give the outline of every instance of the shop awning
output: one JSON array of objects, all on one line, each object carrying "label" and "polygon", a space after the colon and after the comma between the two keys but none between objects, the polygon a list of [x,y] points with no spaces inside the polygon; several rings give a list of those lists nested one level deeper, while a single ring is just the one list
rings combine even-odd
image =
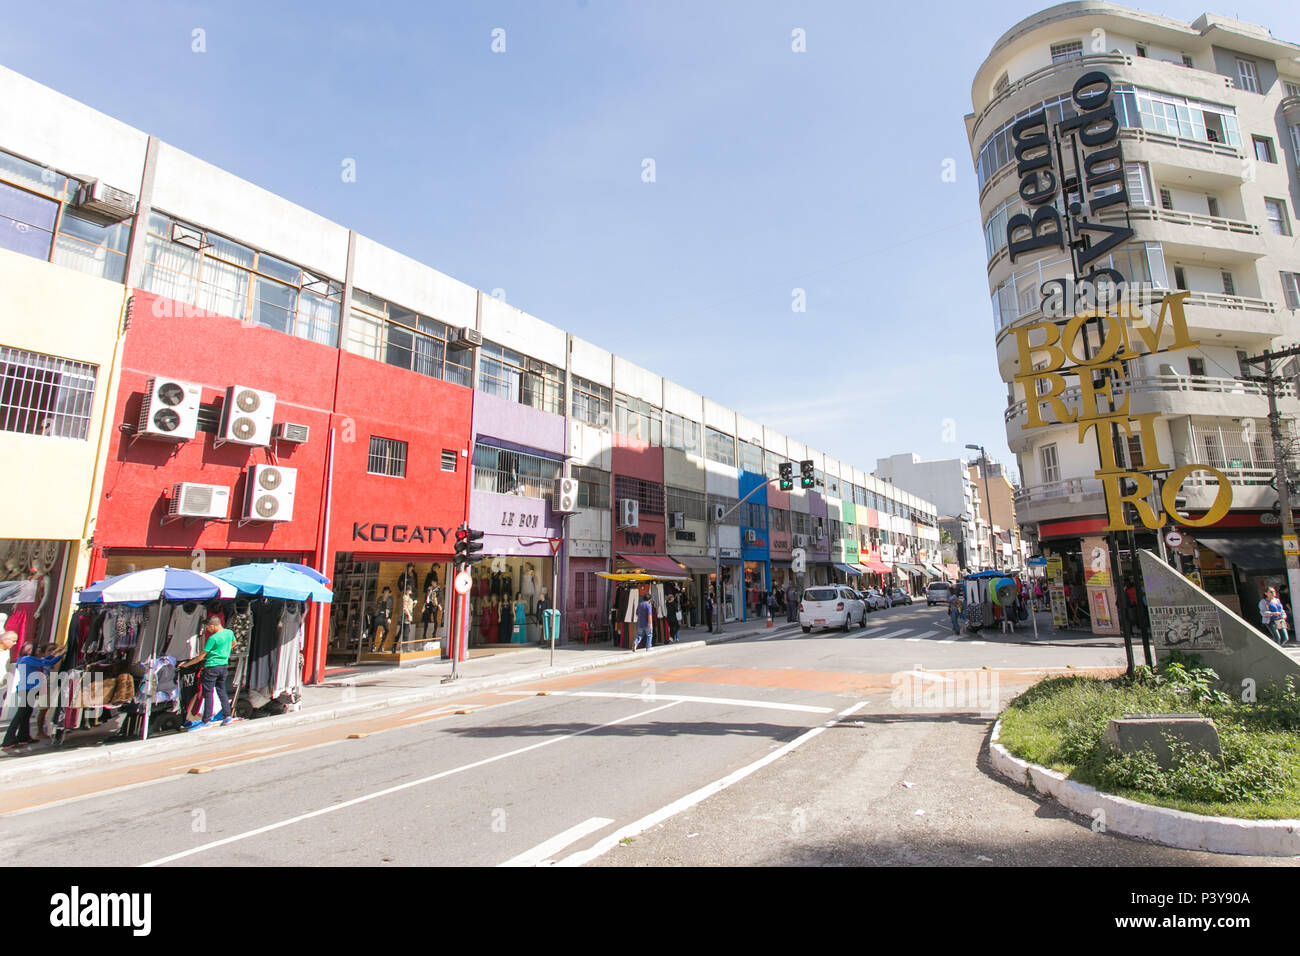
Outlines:
[{"label": "shop awning", "polygon": [[654,575],[657,579],[666,580],[687,581],[689,577],[684,568],[666,555],[642,554],[631,554],[619,553],[618,558],[623,562],[640,571]]},{"label": "shop awning", "polygon": [[893,573],[893,567],[883,563],[867,560],[869,561],[862,562],[862,566],[870,573],[879,574],[889,574]]},{"label": "shop awning", "polygon": [[923,575],[924,573],[920,568],[912,564],[902,562],[895,564],[897,568],[902,570],[909,574]]},{"label": "shop awning", "polygon": [[944,579],[946,576],[945,571],[936,565],[931,563],[927,563],[926,567],[932,572],[937,579]]},{"label": "shop awning", "polygon": [[715,563],[712,557],[698,555],[670,555],[671,559],[690,571],[702,573],[712,573],[715,569]]},{"label": "shop awning", "polygon": [[1200,546],[1208,548],[1239,567],[1249,571],[1282,571],[1286,564],[1279,536],[1262,535],[1220,538],[1202,537],[1198,535],[1195,540]]},{"label": "shop awning", "polygon": [[835,569],[844,573],[855,576],[861,576],[862,572],[856,569],[856,567],[846,564],[834,564]]}]

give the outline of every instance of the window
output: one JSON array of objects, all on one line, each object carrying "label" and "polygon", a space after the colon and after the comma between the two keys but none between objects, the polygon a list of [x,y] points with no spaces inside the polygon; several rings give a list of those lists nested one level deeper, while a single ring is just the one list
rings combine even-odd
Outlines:
[{"label": "window", "polygon": [[1208,215],[1215,218],[1220,218],[1220,208],[1217,198],[1213,196],[1206,196]]},{"label": "window", "polygon": [[638,501],[640,513],[662,515],[665,510],[664,485],[624,475],[616,475],[614,480],[615,484],[615,496],[618,500],[633,499]]},{"label": "window", "polygon": [[1167,135],[1202,141],[1224,143],[1236,147],[1241,143],[1235,110],[1231,107],[1188,99],[1160,92],[1118,84],[1115,88],[1116,112],[1122,125],[1142,128]]},{"label": "window", "polygon": [[1284,79],[1283,84],[1288,97],[1300,96],[1300,82],[1285,81]]},{"label": "window", "polygon": [[326,345],[337,346],[342,284],[313,274],[300,267],[156,212],[148,217],[145,245],[145,266],[142,286],[147,290],[199,308]]},{"label": "window", "polygon": [[1149,206],[1154,205],[1148,167],[1143,163],[1125,164],[1125,179],[1130,205]]},{"label": "window", "polygon": [[1247,92],[1260,93],[1256,67],[1253,61],[1238,57],[1236,61],[1239,81],[1239,88]]},{"label": "window", "polygon": [[993,89],[993,95],[996,97],[1005,91],[1009,85],[1009,74],[1005,71],[995,83]]},{"label": "window", "polygon": [[480,371],[477,390],[561,416],[564,408],[564,371],[555,366],[485,341],[480,349]]},{"label": "window", "polygon": [[733,437],[710,427],[705,428],[705,457],[709,460],[725,465],[734,467],[736,463],[735,441]]},{"label": "window", "polygon": [[1136,53],[1138,57],[1143,58],[1147,58],[1147,50],[1144,44],[1136,44]]},{"label": "window", "polygon": [[1073,40],[1051,45],[1050,49],[1052,62],[1055,64],[1082,57],[1082,40]]},{"label": "window", "polygon": [[1221,271],[1221,275],[1223,291],[1225,295],[1233,296],[1236,294],[1234,281],[1231,273],[1227,271]]},{"label": "window", "polygon": [[796,511],[790,511],[791,523],[791,530],[793,534],[811,535],[812,531],[812,519],[810,514]]},{"label": "window", "polygon": [[582,466],[572,466],[571,476],[578,481],[578,496],[577,503],[580,508],[609,508],[610,504],[610,473],[595,468]]},{"label": "window", "polygon": [[1290,134],[1293,152],[1295,156],[1297,166],[1300,167],[1300,124],[1290,126]]},{"label": "window", "polygon": [[867,506],[867,494],[864,488],[854,485],[853,488],[853,500],[856,505]]},{"label": "window", "polygon": [[1196,377],[1205,377],[1206,373],[1206,367],[1204,358],[1194,357],[1189,357],[1188,361],[1189,371],[1189,375]]},{"label": "window", "polygon": [[559,461],[479,443],[474,448],[474,490],[542,499],[548,498],[554,490],[554,482],[563,472]]},{"label": "window", "polygon": [[701,451],[700,424],[696,422],[674,413],[664,412],[664,446],[680,450],[695,455],[699,455]]},{"label": "window", "polygon": [[578,420],[602,428],[611,427],[612,390],[608,387],[578,376],[572,376],[572,388],[571,415]]},{"label": "window", "polygon": [[618,434],[656,446],[662,444],[662,414],[659,409],[640,399],[616,392],[614,400],[615,429]]},{"label": "window", "polygon": [[1252,136],[1252,140],[1255,156],[1258,161],[1268,163],[1276,163],[1272,140],[1266,137]]},{"label": "window", "polygon": [[456,451],[447,449],[443,449],[441,455],[441,470],[444,472],[450,472],[454,473],[457,469],[458,456]]},{"label": "window", "polygon": [[354,289],[346,342],[343,347],[352,353],[424,375],[467,386],[470,382],[470,352],[460,349],[452,349],[449,344],[450,331],[446,325],[359,290]]},{"label": "window", "polygon": [[28,435],[83,440],[88,439],[98,366],[0,345],[0,430]]},{"label": "window", "polygon": [[1185,54],[1181,54],[1181,58],[1182,64],[1186,67],[1190,68],[1194,67],[1193,58],[1189,55]]},{"label": "window", "polygon": [[1056,444],[1052,443],[1041,447],[1039,451],[1040,463],[1040,476],[1044,485],[1060,481],[1060,475]]},{"label": "window", "polygon": [[389,439],[371,435],[368,464],[368,474],[404,478],[406,474],[407,446],[406,442]]},{"label": "window", "polygon": [[774,533],[788,533],[790,530],[790,510],[769,507],[769,518],[770,530]]},{"label": "window", "polygon": [[1270,229],[1275,235],[1284,236],[1291,236],[1285,201],[1280,199],[1265,198],[1266,215]]},{"label": "window", "polygon": [[666,506],[669,513],[681,513],[686,520],[707,521],[706,504],[706,497],[704,493],[683,489],[668,487],[666,491]]},{"label": "window", "polygon": [[1159,189],[1160,203],[1162,208],[1166,210],[1174,210],[1171,192],[1168,188],[1162,187]]},{"label": "window", "polygon": [[745,502],[739,507],[740,524],[745,527],[760,529],[767,529],[767,505],[753,502]]},{"label": "window", "polygon": [[741,470],[755,474],[763,474],[763,465],[762,450],[759,446],[743,441],[738,441],[738,466]]},{"label": "window", "polygon": [[1280,275],[1287,307],[1293,309],[1300,309],[1300,274],[1281,271]]},{"label": "window", "polygon": [[1174,271],[1175,285],[1177,290],[1187,290],[1188,286],[1186,280],[1184,268],[1180,266],[1175,266]]}]

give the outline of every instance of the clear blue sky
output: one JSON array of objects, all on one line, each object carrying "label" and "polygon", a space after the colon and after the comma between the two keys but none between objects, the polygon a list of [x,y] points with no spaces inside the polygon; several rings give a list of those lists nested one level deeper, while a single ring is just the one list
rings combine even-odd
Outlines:
[{"label": "clear blue sky", "polygon": [[[1011,463],[1002,420],[1006,388],[997,375],[977,193],[963,126],[973,74],[1002,32],[1047,3],[684,2],[591,0],[519,0],[515,2],[63,2],[49,15],[14,0],[1,4],[1,63],[485,291],[501,288],[510,303],[868,471],[878,457],[911,450],[927,458],[961,455],[968,441]],[[1268,26],[1282,39],[1300,40],[1300,4],[1236,0],[1228,14]],[[1203,1],[1168,3],[1152,11],[1189,21],[1205,11]],[[193,30],[205,30],[206,53],[191,52]],[[806,53],[791,51],[794,29],[806,31]],[[790,309],[795,288],[805,289],[806,313]],[[341,180],[343,160],[356,160],[356,182]],[[940,178],[946,158],[956,160],[957,182]],[[641,181],[645,158],[655,160],[655,183]],[[491,51],[496,28],[504,29],[505,53]]]}]

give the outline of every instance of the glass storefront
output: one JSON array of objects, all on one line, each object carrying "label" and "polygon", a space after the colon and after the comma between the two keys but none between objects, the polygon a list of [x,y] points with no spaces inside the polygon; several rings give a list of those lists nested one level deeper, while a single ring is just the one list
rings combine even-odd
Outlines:
[{"label": "glass storefront", "polygon": [[0,632],[14,632],[19,641],[11,653],[14,659],[21,654],[35,653],[47,645],[62,643],[62,635],[57,633],[66,568],[67,542],[51,540],[0,539],[0,560],[3,574],[0,578]]},{"label": "glass storefront", "polygon": [[329,643],[331,653],[409,654],[437,652],[448,633],[447,587],[450,565],[443,562],[357,559],[351,554],[340,553],[336,559],[333,577],[334,601],[330,608]]},{"label": "glass storefront", "polygon": [[767,611],[766,606],[767,582],[766,562],[746,561],[743,566],[747,620],[762,620],[766,618]]},{"label": "glass storefront", "polygon": [[537,556],[497,555],[487,557],[472,569],[470,646],[498,644],[521,644],[541,641],[541,611],[556,606],[551,593],[553,583],[553,558]]}]

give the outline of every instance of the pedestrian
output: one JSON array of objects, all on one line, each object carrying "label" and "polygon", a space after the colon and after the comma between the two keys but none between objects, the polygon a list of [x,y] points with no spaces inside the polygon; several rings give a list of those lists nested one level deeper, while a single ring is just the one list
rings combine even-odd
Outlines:
[{"label": "pedestrian", "polygon": [[681,608],[683,616],[683,625],[693,629],[696,627],[696,606],[689,588],[682,590],[681,599]]},{"label": "pedestrian", "polygon": [[1285,609],[1278,597],[1276,589],[1268,586],[1260,603],[1261,620],[1266,627],[1272,639],[1280,645],[1288,643],[1289,638],[1289,630],[1287,624]]},{"label": "pedestrian", "polygon": [[960,634],[960,619],[962,611],[961,597],[959,592],[955,589],[949,591],[949,595],[947,603],[947,608],[951,623],[953,636]]},{"label": "pedestrian", "polygon": [[775,621],[777,614],[777,603],[776,591],[768,591],[766,598],[766,603],[769,619]]},{"label": "pedestrian", "polygon": [[[36,721],[37,736],[31,736],[32,717],[37,713],[41,700],[48,700],[50,692],[48,682],[50,669],[60,659],[61,654],[49,654],[55,648],[51,647],[33,649],[46,651],[46,657],[35,654],[22,656],[17,659],[12,679],[16,710],[6,730],[1,746],[6,750],[24,751],[27,744],[40,742],[42,721]],[[18,643],[18,633],[6,632],[2,640],[7,645],[6,654]]]},{"label": "pedestrian", "polygon": [[665,596],[665,608],[667,624],[668,642],[673,644],[677,643],[678,633],[680,626],[680,621],[679,617],[680,605],[677,593],[670,590]]},{"label": "pedestrian", "polygon": [[786,587],[785,595],[786,611],[786,621],[792,623],[798,621],[798,593],[792,583]]},{"label": "pedestrian", "polygon": [[636,613],[637,623],[637,635],[634,645],[634,652],[641,647],[643,640],[647,651],[652,647],[652,618],[653,610],[648,594],[644,594],[638,604]]},{"label": "pedestrian", "polygon": [[706,630],[712,632],[714,628],[715,602],[712,588],[710,588],[705,598],[704,606]]},{"label": "pedestrian", "polygon": [[203,650],[197,657],[185,662],[180,666],[191,666],[201,662],[200,684],[202,696],[202,719],[185,724],[185,730],[201,730],[211,726],[213,718],[213,693],[221,701],[222,726],[230,724],[233,720],[226,684],[229,657],[234,637],[233,631],[224,627],[220,618],[214,615],[209,617],[205,627],[206,641]]}]

